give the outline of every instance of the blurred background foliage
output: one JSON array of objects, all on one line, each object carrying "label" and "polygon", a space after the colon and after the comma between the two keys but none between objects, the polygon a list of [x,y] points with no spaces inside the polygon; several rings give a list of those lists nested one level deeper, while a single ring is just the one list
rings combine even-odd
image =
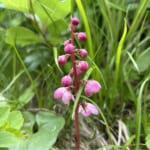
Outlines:
[{"label": "blurred background foliage", "polygon": [[[99,116],[88,119],[87,123],[92,124],[98,131],[103,133],[103,136],[106,141],[105,145],[116,145],[130,148],[136,147],[136,149],[145,148],[145,144],[149,147],[150,139],[150,118],[149,114],[150,102],[150,41],[150,0],[144,0],[81,0],[55,0],[51,1],[47,0],[0,0],[0,90],[1,99],[6,99],[13,110],[30,111],[38,111],[42,109],[50,110],[54,113],[61,114],[66,120],[66,125],[56,144],[56,147],[64,148],[62,137],[67,140],[66,132],[72,131],[69,127],[72,123],[70,115],[72,105],[70,108],[62,106],[59,102],[54,101],[53,96],[53,91],[60,86],[60,78],[69,71],[69,65],[62,68],[63,72],[58,68],[56,61],[57,56],[63,53],[63,41],[69,38],[69,31],[68,26],[71,14],[80,18],[80,24],[77,31],[86,31],[88,39],[85,45],[76,43],[78,47],[85,47],[89,53],[88,61],[90,62],[90,66],[95,68],[91,76],[100,82],[102,86],[101,92],[92,98],[99,108],[101,112]],[[121,120],[127,129],[129,137],[119,143],[116,142],[119,140],[119,128],[118,121]],[[103,143],[97,143],[92,147],[96,148],[101,147]],[[92,149],[90,143],[88,148]]]}]

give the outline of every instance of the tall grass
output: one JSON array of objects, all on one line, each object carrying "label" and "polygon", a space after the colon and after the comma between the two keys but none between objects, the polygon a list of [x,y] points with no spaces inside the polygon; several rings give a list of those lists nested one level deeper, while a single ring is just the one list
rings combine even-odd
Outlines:
[{"label": "tall grass", "polygon": [[[148,77],[147,73],[150,72],[148,68],[143,71],[143,70],[139,68],[138,57],[143,52],[147,50],[148,46],[149,29],[147,13],[149,13],[148,10],[150,3],[148,0],[140,1],[129,1],[121,0],[115,1],[101,0],[97,0],[96,2],[90,1],[83,2],[84,11],[88,19],[90,32],[92,37],[93,49],[95,56],[92,60],[95,64],[102,72],[102,77],[99,73],[99,77],[95,76],[99,81],[100,79],[102,85],[102,89],[101,94],[96,98],[95,96],[94,100],[101,108],[105,113],[104,113],[107,117],[109,125],[117,121],[117,117],[126,122],[128,128],[131,135],[136,135],[136,149],[140,149],[141,141],[140,141],[144,136],[141,130],[142,118],[146,118],[142,112],[142,103],[141,94],[137,94],[140,88],[147,91],[149,86],[145,86],[142,84],[148,84]],[[134,117],[133,121],[131,116],[127,116],[123,113],[128,109]],[[139,46],[142,42],[144,46]],[[137,132],[132,132],[135,128]],[[82,13],[81,11],[81,16],[83,16]],[[106,86],[103,85],[106,83]],[[147,33],[144,32],[147,31]]]}]

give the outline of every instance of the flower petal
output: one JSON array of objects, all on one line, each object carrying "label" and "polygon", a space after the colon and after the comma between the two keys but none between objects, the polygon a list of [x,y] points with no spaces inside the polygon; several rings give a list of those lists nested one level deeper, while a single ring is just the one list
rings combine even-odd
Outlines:
[{"label": "flower petal", "polygon": [[69,103],[72,98],[72,93],[69,91],[65,91],[62,96],[62,99],[61,99],[64,104],[69,104]]},{"label": "flower petal", "polygon": [[59,87],[61,88],[57,88],[54,92],[54,99],[61,99],[64,93],[67,89],[64,87]]}]

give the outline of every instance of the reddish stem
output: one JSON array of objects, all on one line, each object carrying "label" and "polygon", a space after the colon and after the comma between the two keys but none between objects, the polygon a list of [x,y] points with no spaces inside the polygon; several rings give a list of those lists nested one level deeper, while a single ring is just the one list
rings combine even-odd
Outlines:
[{"label": "reddish stem", "polygon": [[[75,144],[76,148],[74,149],[79,150],[80,146],[80,131],[79,127],[78,112],[79,104],[78,102],[76,109],[75,110],[75,114],[74,112],[75,116],[74,120],[75,119],[74,121],[75,129]],[[75,57],[73,53],[71,56],[71,57],[73,68],[74,83],[75,88],[74,86],[75,97],[78,91],[80,82],[79,81],[76,70]]]},{"label": "reddish stem", "polygon": [[[80,133],[79,124],[78,115],[79,103],[78,103],[76,108],[75,111],[75,119],[74,117],[75,121],[74,119],[75,133],[75,149],[78,150],[80,149]],[[74,82],[74,89],[75,97],[77,93],[79,88],[80,83],[78,77],[76,67],[76,62],[74,52],[72,55],[71,53],[71,58],[73,70]],[[71,42],[74,46],[74,33],[72,28],[70,26],[71,30]]]},{"label": "reddish stem", "polygon": [[78,150],[80,149],[80,133],[79,124],[78,113],[79,103],[78,103],[76,108],[75,111],[75,123],[74,121],[75,125],[75,147],[76,145],[75,149]]}]

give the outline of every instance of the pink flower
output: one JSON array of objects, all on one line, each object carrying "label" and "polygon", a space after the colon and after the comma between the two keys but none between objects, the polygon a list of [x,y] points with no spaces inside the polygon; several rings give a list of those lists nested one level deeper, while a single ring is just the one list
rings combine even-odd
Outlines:
[{"label": "pink flower", "polygon": [[72,82],[72,77],[71,79],[70,75],[65,75],[67,76],[62,77],[61,82],[62,86],[70,86]]},{"label": "pink flower", "polygon": [[77,35],[79,41],[85,41],[86,39],[86,33],[84,32],[79,32]]},{"label": "pink flower", "polygon": [[65,104],[69,104],[70,101],[74,99],[72,94],[70,90],[69,90],[65,87],[59,87],[61,88],[57,88],[54,93],[54,99],[61,100],[63,100],[61,101]]},{"label": "pink flower", "polygon": [[91,114],[96,115],[98,115],[98,110],[96,106],[90,103],[84,102],[86,103],[80,104],[79,109],[79,113],[80,113],[85,117],[87,117],[91,115]]},{"label": "pink flower", "polygon": [[78,66],[79,69],[83,71],[84,71],[88,70],[88,66],[89,67],[87,62],[85,61],[79,61]]},{"label": "pink flower", "polygon": [[61,99],[64,93],[64,91],[65,93],[67,89],[64,87],[59,87],[61,88],[57,88],[54,93],[54,99]]},{"label": "pink flower", "polygon": [[[76,67],[76,72],[77,76],[79,76],[87,70],[88,70],[88,63],[85,61],[77,61],[76,64],[77,62]],[[70,75],[73,75],[74,73],[73,67],[72,69],[71,67]]]},{"label": "pink flower", "polygon": [[68,91],[63,92],[65,93],[63,94],[61,99],[64,104],[69,104],[70,100],[73,100],[73,96],[71,92],[67,90]]},{"label": "pink flower", "polygon": [[88,53],[85,49],[79,49],[78,52],[81,58],[83,58],[87,57]]},{"label": "pink flower", "polygon": [[86,96],[90,97],[91,96],[95,93],[98,93],[101,87],[101,85],[99,84],[100,83],[94,80],[88,80],[86,83],[84,90]]},{"label": "pink flower", "polygon": [[73,44],[67,44],[66,46],[65,44],[64,51],[64,52],[70,54],[74,53],[75,49],[75,48]]},{"label": "pink flower", "polygon": [[68,56],[66,55],[62,55],[60,56],[59,56],[57,60],[59,65],[62,65],[66,63],[67,61]]},{"label": "pink flower", "polygon": [[72,19],[71,17],[71,21],[72,25],[77,26],[79,23],[79,19],[77,17],[73,17]]}]

